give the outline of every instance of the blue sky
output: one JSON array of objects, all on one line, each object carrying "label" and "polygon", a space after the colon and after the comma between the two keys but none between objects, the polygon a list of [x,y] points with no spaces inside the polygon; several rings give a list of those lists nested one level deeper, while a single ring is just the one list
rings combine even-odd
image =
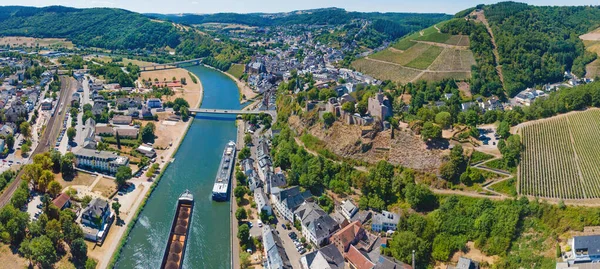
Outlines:
[{"label": "blue sky", "polygon": [[[487,0],[298,0],[168,0],[0,0],[0,5],[16,5],[37,6],[60,5],[76,7],[116,7],[144,13],[207,13],[230,12],[242,13],[261,12],[277,12],[328,7],[339,7],[351,11],[407,12],[418,12],[453,13],[482,3],[487,4],[499,2]],[[598,5],[598,0],[522,0],[521,2],[537,5]]]}]

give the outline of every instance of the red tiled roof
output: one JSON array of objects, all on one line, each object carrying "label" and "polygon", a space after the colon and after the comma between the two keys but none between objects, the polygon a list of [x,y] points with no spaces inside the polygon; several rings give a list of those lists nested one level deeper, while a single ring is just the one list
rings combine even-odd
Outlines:
[{"label": "red tiled roof", "polygon": [[374,268],[375,264],[372,262],[353,246],[352,247],[351,245],[349,250],[346,254],[346,258],[350,264],[351,263],[356,269],[370,269]]},{"label": "red tiled roof", "polygon": [[341,241],[343,245],[344,249],[355,239],[362,229],[362,227],[360,221],[354,221],[354,222],[346,226],[342,229],[337,232],[333,235],[332,236],[332,242],[337,242],[337,239],[341,240]]},{"label": "red tiled roof", "polygon": [[68,195],[65,193],[61,193],[59,196],[52,201],[53,204],[60,209],[62,209],[64,206],[70,199],[69,195]]}]

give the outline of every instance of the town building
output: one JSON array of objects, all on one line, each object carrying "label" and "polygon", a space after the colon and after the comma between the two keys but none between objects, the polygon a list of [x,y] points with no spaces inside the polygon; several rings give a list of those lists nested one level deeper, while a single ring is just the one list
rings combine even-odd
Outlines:
[{"label": "town building", "polygon": [[385,231],[383,232],[391,231],[395,231],[399,222],[400,217],[398,214],[383,210],[382,213],[376,213],[374,217],[373,215],[372,226],[372,231],[377,232],[378,232]]},{"label": "town building", "polygon": [[112,120],[112,123],[118,125],[130,125],[132,122],[132,118],[131,116],[119,115],[115,115]]},{"label": "town building", "polygon": [[331,236],[330,241],[340,252],[340,253],[344,253],[348,252],[350,245],[355,245],[361,240],[367,236],[366,232],[363,228],[360,222],[356,221],[343,228],[338,231]]},{"label": "town building", "polygon": [[343,255],[339,251],[334,245],[331,244],[312,252],[305,255],[300,258],[300,265],[302,269],[345,269],[345,261]]},{"label": "town building", "polygon": [[351,220],[354,215],[358,212],[358,207],[355,205],[349,200],[346,200],[342,202],[340,209],[341,213],[347,220]]},{"label": "town building", "polygon": [[146,106],[149,108],[161,108],[162,106],[162,101],[160,99],[156,98],[151,98],[146,101]]},{"label": "town building", "polygon": [[127,157],[121,156],[109,151],[99,151],[85,148],[81,148],[74,152],[76,158],[75,163],[76,166],[83,169],[90,169],[90,170],[103,172],[111,174],[116,174],[118,167],[128,165],[130,160]]},{"label": "town building", "polygon": [[41,106],[42,110],[51,110],[53,107],[53,102],[51,98],[47,98],[42,101]]},{"label": "town building", "polygon": [[294,214],[301,224],[302,230],[302,235],[310,242],[317,246],[321,246],[327,244],[332,233],[339,229],[338,223],[315,203],[311,202],[305,202],[294,211]]},{"label": "town building", "polygon": [[600,235],[590,235],[588,236],[576,236],[570,241],[571,245],[571,257],[569,260],[569,264],[578,263],[600,263]]},{"label": "town building", "polygon": [[110,209],[109,202],[105,200],[97,198],[93,198],[90,202],[86,208],[82,211],[80,224],[81,223],[84,233],[84,238],[96,242],[102,242],[107,234],[111,224],[114,218],[112,211]]},{"label": "town building", "polygon": [[144,155],[149,158],[153,158],[156,157],[156,153],[153,147],[145,144],[141,144],[136,150]]},{"label": "town building", "polygon": [[473,261],[470,259],[463,257],[459,257],[458,263],[454,266],[453,265],[449,265],[448,264],[447,269],[479,269],[479,265],[478,263]]},{"label": "town building", "polygon": [[52,202],[58,209],[63,210],[66,208],[70,207],[71,203],[70,198],[70,196],[65,193],[61,193],[58,197],[55,198]]},{"label": "town building", "polygon": [[263,241],[264,253],[266,260],[264,264],[264,268],[269,269],[292,269],[292,266],[279,236],[273,231],[269,225],[265,225],[263,228]]},{"label": "town building", "polygon": [[256,188],[254,191],[254,200],[256,204],[257,208],[257,212],[261,213],[262,211],[266,211],[268,215],[272,215],[272,209],[269,200],[267,196],[264,192],[262,188]]},{"label": "town building", "polygon": [[271,194],[271,203],[284,218],[288,221],[293,222],[294,220],[294,210],[296,209],[303,203],[313,195],[309,191],[301,192],[299,186],[295,186],[285,189],[281,189],[277,187],[273,188]]}]

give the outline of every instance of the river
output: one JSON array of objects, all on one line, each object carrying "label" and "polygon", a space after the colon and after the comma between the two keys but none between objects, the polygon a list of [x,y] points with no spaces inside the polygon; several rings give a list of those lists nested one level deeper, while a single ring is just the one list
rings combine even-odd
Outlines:
[{"label": "river", "polygon": [[[140,215],[139,219],[129,235],[115,268],[159,268],[161,263],[175,209],[177,197],[187,188],[194,194],[195,202],[192,219],[191,234],[188,241],[183,268],[230,268],[231,259],[230,232],[230,202],[218,203],[211,201],[211,191],[222,153],[227,142],[236,138],[235,115],[203,115],[199,114],[194,118],[191,126],[175,156],[175,161],[169,165]],[[199,77],[204,89],[202,108],[230,109],[239,109],[239,93],[235,82],[223,74],[215,70],[201,66],[186,68]]]}]

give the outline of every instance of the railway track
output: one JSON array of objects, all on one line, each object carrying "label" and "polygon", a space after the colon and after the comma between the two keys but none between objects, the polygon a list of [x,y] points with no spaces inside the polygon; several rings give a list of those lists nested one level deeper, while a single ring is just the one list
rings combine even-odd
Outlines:
[{"label": "railway track", "polygon": [[[57,104],[59,107],[62,103],[62,109],[60,113],[56,113],[52,116],[50,118],[46,126],[46,130],[44,131],[40,140],[35,149],[32,151],[30,156],[48,151],[51,147],[52,143],[56,140],[62,126],[61,124],[66,114],[66,106],[70,101],[71,93],[74,85],[74,79],[66,76],[60,76],[61,85],[60,96]],[[0,195],[0,209],[7,205],[20,184],[23,170],[20,170],[16,177],[4,191]]]}]

